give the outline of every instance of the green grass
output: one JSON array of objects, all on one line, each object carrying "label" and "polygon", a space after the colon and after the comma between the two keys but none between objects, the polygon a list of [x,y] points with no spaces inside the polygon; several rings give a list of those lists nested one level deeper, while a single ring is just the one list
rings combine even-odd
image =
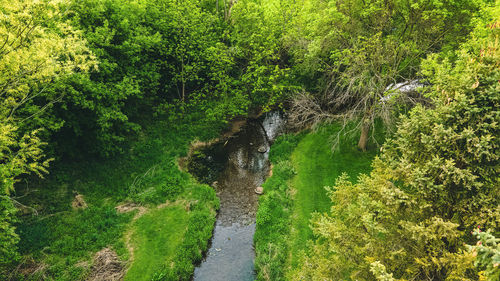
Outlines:
[{"label": "green grass", "polygon": [[208,247],[208,241],[212,234],[213,227],[215,223],[215,212],[220,205],[215,192],[210,186],[192,182],[186,186],[186,192],[180,196],[179,200],[171,205],[155,208],[139,218],[133,223],[130,229],[131,233],[131,245],[134,249],[133,261],[124,280],[140,281],[145,280],[189,280],[194,269],[194,265],[200,261],[203,253]]},{"label": "green grass", "polygon": [[354,141],[347,140],[343,143],[332,154],[331,136],[335,135],[341,127],[338,125],[329,125],[315,132],[307,134],[299,143],[291,156],[291,161],[297,174],[292,180],[291,184],[295,191],[292,219],[292,227],[290,243],[290,263],[292,267],[296,266],[298,261],[303,254],[300,252],[306,249],[306,245],[308,240],[313,238],[313,234],[309,224],[311,217],[314,212],[328,212],[331,205],[330,199],[326,193],[325,186],[332,186],[337,178],[345,171],[354,181],[359,173],[369,173],[371,161],[375,155],[374,151],[362,152],[357,149]]},{"label": "green grass", "polygon": [[361,152],[356,149],[356,139],[342,138],[341,143],[332,154],[331,144],[332,136],[336,136],[341,126],[337,124],[325,125],[315,132],[306,132],[296,135],[285,135],[278,138],[271,148],[270,153],[270,160],[274,167],[272,176],[263,184],[265,194],[259,198],[259,208],[257,214],[256,232],[254,238],[256,253],[255,265],[257,274],[257,280],[287,280],[287,273],[295,267],[307,249],[308,240],[314,239],[312,231],[309,226],[309,222],[314,212],[328,212],[332,203],[326,193],[325,186],[333,186],[337,177],[346,172],[354,181],[359,173],[368,173],[376,150]]},{"label": "green grass", "polygon": [[[29,178],[19,184],[16,195],[23,204],[37,209],[38,214],[22,216],[17,229],[21,239],[19,246],[24,261],[34,259],[35,263],[44,265],[44,270],[27,279],[60,280],[83,280],[91,268],[80,264],[91,263],[94,253],[105,247],[112,247],[125,262],[129,257],[124,237],[132,221],[133,214],[118,214],[114,208],[125,201],[132,201],[151,209],[159,204],[180,199],[199,202],[192,205],[190,214],[185,211],[184,221],[166,220],[167,213],[153,212],[150,217],[158,216],[157,225],[164,221],[166,230],[171,222],[177,227],[194,233],[183,232],[180,242],[175,240],[189,255],[180,257],[177,252],[165,251],[158,258],[160,263],[176,259],[174,271],[185,279],[189,278],[193,268],[192,264],[200,259],[199,253],[205,249],[213,227],[218,200],[210,187],[197,184],[191,176],[179,170],[177,164],[177,158],[186,154],[190,141],[196,138],[206,140],[216,136],[221,127],[217,124],[210,124],[187,120],[167,123],[160,121],[152,124],[130,148],[125,154],[108,159],[93,159],[89,157],[81,161],[63,161],[53,164],[46,179]],[[71,205],[75,192],[83,195],[89,207],[84,210],[72,210]],[[135,225],[138,240],[145,239],[147,224]],[[171,242],[170,236],[158,235],[151,238],[158,244]],[[149,276],[149,268],[138,266],[137,275]],[[200,227],[190,226],[196,218]],[[141,261],[142,257],[134,259],[134,263]],[[182,223],[182,227],[176,223]]]},{"label": "green grass", "polygon": [[132,224],[132,230],[131,242],[134,248],[134,261],[128,271],[124,280],[138,281],[139,280],[150,280],[155,273],[163,269],[164,266],[169,266],[173,263],[176,252],[180,250],[180,246],[184,237],[188,220],[188,214],[183,206],[175,205],[153,210],[142,216]]},{"label": "green grass", "polygon": [[303,135],[286,135],[279,137],[273,145],[270,151],[270,160],[273,164],[273,174],[263,185],[265,192],[259,199],[259,207],[257,212],[256,225],[256,231],[254,237],[254,241],[256,253],[255,264],[257,275],[257,280],[283,280],[287,254],[290,225],[290,215],[293,204],[290,192],[290,186],[288,182],[296,174],[290,161],[290,156]]}]

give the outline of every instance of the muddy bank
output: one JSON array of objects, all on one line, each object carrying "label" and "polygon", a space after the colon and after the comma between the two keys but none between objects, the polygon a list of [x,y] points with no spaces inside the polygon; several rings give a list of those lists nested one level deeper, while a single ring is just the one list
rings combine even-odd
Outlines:
[{"label": "muddy bank", "polygon": [[268,156],[270,146],[275,138],[283,129],[283,116],[277,112],[270,112],[257,119],[249,119],[238,133],[224,141],[194,152],[188,164],[189,171],[196,176],[199,180],[210,184],[215,188],[221,204],[210,248],[203,262],[195,269],[194,280],[254,280],[253,262],[254,258],[253,241],[253,235],[255,231],[255,217],[257,209],[258,196],[255,192],[255,188],[262,185],[270,170]]}]

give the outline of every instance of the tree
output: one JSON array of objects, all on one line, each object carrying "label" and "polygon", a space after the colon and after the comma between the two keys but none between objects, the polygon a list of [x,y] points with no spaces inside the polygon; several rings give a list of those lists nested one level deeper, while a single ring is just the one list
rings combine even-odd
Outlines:
[{"label": "tree", "polygon": [[248,104],[241,90],[236,87],[235,63],[228,46],[223,40],[223,33],[227,23],[215,15],[210,1],[185,1],[167,0],[157,1],[86,0],[70,2],[68,17],[76,28],[80,28],[99,64],[99,69],[86,73],[75,73],[54,87],[52,92],[64,92],[64,99],[52,110],[52,115],[64,123],[55,132],[52,139],[59,153],[72,157],[87,155],[109,156],[123,152],[132,139],[136,138],[142,127],[156,117],[169,115],[184,114],[188,111],[205,112],[206,119],[219,121],[245,112]]},{"label": "tree", "polygon": [[[0,110],[0,155],[2,170],[2,194],[8,194],[13,188],[14,179],[20,175],[31,172],[44,172],[48,161],[42,161],[42,152],[40,147],[43,143],[37,137],[38,128],[18,132],[18,128],[36,116],[41,115],[45,109],[57,101],[59,97],[48,95],[45,91],[49,84],[75,71],[88,71],[93,65],[92,57],[81,38],[79,33],[61,19],[61,14],[59,7],[55,1],[44,2],[30,1],[1,1],[3,18],[0,24],[0,36],[2,40],[0,51]],[[46,97],[47,103],[40,106],[29,106],[31,101],[42,95]]]},{"label": "tree", "polygon": [[316,91],[314,95],[297,95],[292,110],[292,116],[297,123],[308,125],[330,119],[356,120],[360,136],[358,147],[365,151],[370,132],[376,119],[380,118],[389,126],[397,115],[394,110],[406,104],[412,105],[416,102],[414,92],[387,91],[392,85],[417,78],[419,60],[430,52],[455,46],[469,32],[469,21],[481,5],[482,1],[363,1],[306,1],[314,4],[305,5],[297,18],[298,31],[293,32],[289,43],[297,63],[297,73],[312,73],[309,79],[321,76],[311,90]]},{"label": "tree", "polygon": [[231,36],[235,58],[238,64],[242,91],[246,93],[253,107],[268,110],[272,107],[283,103],[298,86],[291,77],[287,51],[282,44],[282,37],[290,25],[293,12],[293,5],[286,1],[277,1],[243,0],[235,3],[233,7],[230,20],[233,28]]},{"label": "tree", "polygon": [[[60,99],[58,95],[50,95],[46,90],[49,85],[75,71],[87,72],[93,65],[93,59],[79,33],[61,19],[62,13],[57,1],[36,1],[0,0],[1,17],[0,22],[0,227],[2,231],[0,239],[0,267],[14,260],[16,256],[15,245],[19,241],[12,225],[14,218],[14,208],[9,198],[9,194],[14,188],[14,184],[22,174],[36,173],[40,176],[47,171],[49,159],[44,158],[42,147],[44,144],[38,136],[41,127],[25,125],[36,118],[43,120],[43,112]],[[33,105],[32,101],[43,96],[47,102],[38,106]]]},{"label": "tree", "polygon": [[[294,276],[295,280],[322,280],[326,279],[381,280],[477,280],[482,273],[473,265],[476,255],[465,247],[465,243],[476,243],[470,233],[479,227],[492,230],[492,235],[498,236],[500,217],[500,178],[498,173],[500,166],[499,148],[500,92],[499,6],[483,10],[484,18],[475,20],[477,27],[468,40],[456,53],[457,61],[433,55],[423,62],[422,68],[432,85],[426,95],[432,102],[432,107],[417,106],[411,110],[409,116],[403,117],[394,136],[384,145],[380,157],[374,161],[372,174],[359,176],[358,183],[353,184],[344,176],[337,180],[336,185],[328,190],[333,203],[330,214],[317,214],[312,221],[313,230],[318,237],[309,255]],[[496,274],[489,263],[480,262],[476,263],[489,269],[489,274]]]}]

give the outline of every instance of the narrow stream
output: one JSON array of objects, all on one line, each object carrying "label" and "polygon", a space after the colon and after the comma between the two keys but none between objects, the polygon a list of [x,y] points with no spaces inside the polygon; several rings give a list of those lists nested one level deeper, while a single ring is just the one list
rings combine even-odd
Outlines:
[{"label": "narrow stream", "polygon": [[224,143],[216,144],[214,148],[205,152],[203,160],[205,164],[212,162],[225,162],[221,163],[213,163],[213,167],[221,167],[213,185],[216,191],[221,203],[210,247],[204,260],[195,270],[193,279],[198,281],[241,280],[254,280],[254,260],[253,237],[255,230],[255,217],[257,209],[258,196],[255,192],[256,187],[261,186],[269,173],[269,167],[268,154],[271,143],[280,132],[283,124],[283,118],[279,112],[271,112],[258,119],[249,120],[242,130],[236,135]]}]

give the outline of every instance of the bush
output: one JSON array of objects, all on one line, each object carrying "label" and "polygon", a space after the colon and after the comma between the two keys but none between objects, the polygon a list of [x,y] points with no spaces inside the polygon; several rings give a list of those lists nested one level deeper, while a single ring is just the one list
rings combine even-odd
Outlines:
[{"label": "bush", "polygon": [[4,272],[5,267],[18,259],[19,255],[17,251],[17,244],[19,240],[18,236],[15,232],[15,228],[12,224],[16,222],[15,214],[16,210],[11,201],[7,196],[0,195],[0,278]]},{"label": "bush", "polygon": [[[498,39],[500,32],[498,17],[500,10],[496,8],[484,10],[486,20],[478,21],[477,29],[457,53],[457,61],[443,60],[434,55],[422,63],[425,74],[432,83],[427,94],[432,100],[432,107],[416,106],[408,116],[403,117],[395,135],[387,141],[379,158],[374,161],[372,174],[360,176],[358,183],[354,184],[345,176],[340,177],[329,191],[332,203],[330,213],[316,215],[311,223],[318,238],[300,268],[293,276],[294,280],[338,280],[342,279],[359,280],[387,280],[391,278],[402,280],[483,280],[484,274],[478,270],[491,269],[490,262],[477,261],[478,268],[474,268],[473,259],[465,246],[470,240],[468,233],[479,225],[492,230],[497,236],[500,219],[500,192],[499,188],[500,148],[500,68],[500,51]],[[482,251],[477,257],[485,258]]]}]

